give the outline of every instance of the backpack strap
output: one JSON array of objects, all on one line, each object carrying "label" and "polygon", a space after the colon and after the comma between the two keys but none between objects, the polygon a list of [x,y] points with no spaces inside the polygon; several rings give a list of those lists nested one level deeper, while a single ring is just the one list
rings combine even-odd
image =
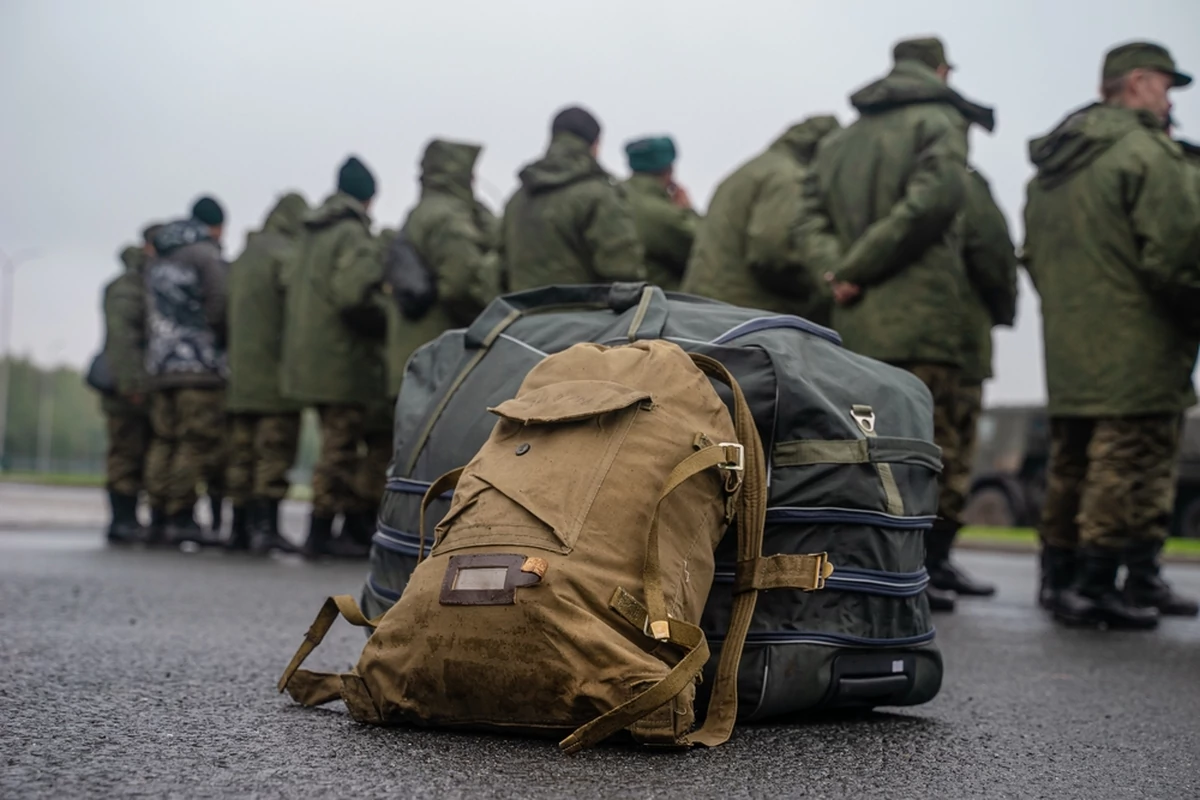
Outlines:
[{"label": "backpack strap", "polygon": [[305,639],[297,651],[277,684],[277,688],[281,693],[286,690],[300,704],[306,706],[317,706],[341,698],[342,673],[323,673],[299,669],[306,658],[321,642],[340,613],[350,624],[360,627],[376,628],[383,615],[368,620],[359,608],[355,600],[349,595],[328,597],[314,621],[305,635]]},{"label": "backpack strap", "polygon": [[[719,444],[703,448],[682,461],[667,478],[652,517],[644,573],[647,608],[619,588],[609,605],[621,616],[653,638],[683,647],[687,652],[663,680],[627,702],[583,726],[559,743],[564,753],[573,754],[629,726],[677,696],[700,673],[710,654],[702,629],[681,620],[667,618],[658,561],[658,513],[664,498],[690,478],[714,466],[742,474],[728,490],[738,493],[737,521],[739,561],[757,559],[761,554],[766,509],[765,462],[761,440],[740,387],[723,365],[706,356],[690,354],[695,365],[708,375],[730,386],[734,397],[734,423],[740,444]],[[744,642],[757,599],[756,590],[735,594],[730,627],[722,652],[705,725],[685,738],[683,744],[719,745],[728,739],[737,717],[736,678]]]},{"label": "backpack strap", "polygon": [[429,506],[442,494],[455,488],[460,480],[465,468],[461,467],[450,471],[438,477],[428,488],[422,499],[419,520],[419,545],[417,559],[418,563],[423,560],[425,551],[426,513]]}]

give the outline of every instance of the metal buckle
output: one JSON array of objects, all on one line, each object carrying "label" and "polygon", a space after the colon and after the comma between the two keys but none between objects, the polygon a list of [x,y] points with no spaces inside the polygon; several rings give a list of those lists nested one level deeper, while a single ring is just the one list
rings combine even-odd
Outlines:
[{"label": "metal buckle", "polygon": [[648,637],[661,641],[669,640],[670,635],[670,628],[668,620],[660,620],[652,622],[647,614],[643,627],[643,633]]},{"label": "metal buckle", "polygon": [[870,406],[860,405],[854,405],[851,410],[851,415],[856,422],[865,433],[873,434],[875,429],[876,416],[873,410]]},{"label": "metal buckle", "polygon": [[737,455],[736,461],[731,462],[727,461],[718,464],[719,469],[737,472],[744,471],[745,465],[745,449],[743,445],[739,443],[732,443],[724,442],[717,445],[722,448],[735,448]]},{"label": "metal buckle", "polygon": [[826,578],[832,574],[833,570],[832,566],[829,562],[827,553],[815,554],[814,577],[814,586],[813,591],[822,590],[825,586]]}]

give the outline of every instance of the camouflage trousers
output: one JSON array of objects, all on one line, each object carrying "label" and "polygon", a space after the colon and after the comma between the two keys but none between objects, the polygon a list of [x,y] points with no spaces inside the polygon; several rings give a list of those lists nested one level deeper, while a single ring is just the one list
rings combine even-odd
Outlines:
[{"label": "camouflage trousers", "polygon": [[962,447],[960,429],[959,398],[960,368],[944,364],[904,362],[893,365],[912,373],[924,383],[932,395],[934,416],[933,421],[935,443],[942,451],[943,471],[940,483],[938,515],[945,525],[956,526],[961,525],[961,516],[965,507],[966,495],[960,488],[961,482],[953,486],[950,479],[956,463],[962,458],[961,451]]},{"label": "camouflage trousers", "polygon": [[1039,533],[1044,544],[1067,549],[1085,545],[1118,551],[1144,541],[1162,542],[1167,538],[1174,501],[1181,420],[1178,414],[1119,418],[1051,418],[1051,442],[1046,494]]},{"label": "camouflage trousers", "polygon": [[150,417],[144,410],[138,411],[131,410],[126,412],[111,412],[106,414],[106,426],[108,441],[106,456],[106,487],[109,492],[135,497],[142,489],[149,448],[152,435]]},{"label": "camouflage trousers", "polygon": [[154,435],[146,467],[147,490],[154,502],[162,502],[165,513],[173,514],[190,509],[196,504],[198,482],[205,480],[210,494],[219,493],[223,485],[225,450],[224,392],[219,389],[192,389],[180,388],[155,391],[150,398],[150,417]]},{"label": "camouflage trousers", "polygon": [[317,408],[320,422],[320,445],[312,476],[312,514],[321,517],[334,517],[340,514],[374,510],[371,498],[364,495],[360,487],[364,445],[366,412],[362,406],[336,405],[322,405]]},{"label": "camouflage trousers", "polygon": [[365,455],[361,462],[358,480],[358,493],[373,508],[378,508],[382,502],[387,478],[387,470],[391,460],[393,445],[390,431],[371,431],[365,435]]},{"label": "camouflage trousers", "polygon": [[274,414],[240,413],[230,415],[229,428],[229,453],[226,471],[226,491],[234,507],[244,507],[251,498],[281,500],[285,498],[290,486],[287,475],[295,461],[299,444],[301,421],[300,412]]},{"label": "camouflage trousers", "polygon": [[958,434],[958,446],[953,460],[946,461],[942,479],[949,497],[948,503],[951,508],[957,508],[960,515],[965,507],[970,491],[973,464],[977,445],[976,434],[981,411],[982,391],[982,384],[959,384],[953,422]]}]

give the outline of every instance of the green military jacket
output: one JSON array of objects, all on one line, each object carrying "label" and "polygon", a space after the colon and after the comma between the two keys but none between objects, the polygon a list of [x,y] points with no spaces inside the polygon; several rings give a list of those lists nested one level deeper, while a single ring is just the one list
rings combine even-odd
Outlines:
[{"label": "green military jacket", "polygon": [[283,196],[268,216],[261,231],[250,234],[243,252],[230,268],[228,308],[229,341],[228,346],[229,379],[226,400],[228,410],[234,413],[281,413],[300,409],[300,403],[283,398],[280,391],[280,371],[283,343],[286,271],[296,258],[297,242],[304,230],[304,219],[310,210],[303,197],[294,192]]},{"label": "green military jacket", "polygon": [[1017,296],[1017,258],[1005,216],[996,203],[986,179],[976,170],[969,168],[963,217],[963,258],[970,287],[967,297],[966,309],[969,323],[961,379],[964,385],[977,386],[992,377],[992,327],[997,326],[1012,326],[1015,320]]},{"label": "green military jacket", "polygon": [[[412,322],[396,314],[390,316],[388,355],[389,392],[393,398],[398,394],[405,366],[412,352],[448,329],[467,326],[499,293],[499,265],[495,242],[497,222],[493,213],[473,196],[471,176],[481,148],[473,145],[436,140],[428,146],[422,162],[421,195],[419,202],[410,211],[403,225],[407,238],[427,267],[437,276],[438,303],[420,320]],[[385,248],[395,232],[385,231],[381,237]]]},{"label": "green military jacket", "polygon": [[632,213],[622,189],[591,155],[587,144],[574,134],[560,133],[554,137],[544,157],[519,171],[521,186],[509,200],[504,211],[501,243],[506,285],[511,292],[547,285],[567,285],[645,280],[644,254]]},{"label": "green military jacket", "polygon": [[[144,396],[149,385],[145,367],[146,334],[145,329],[145,294],[143,269],[149,258],[141,248],[129,245],[119,254],[124,267],[121,274],[105,286],[103,294],[103,310],[105,325],[105,358],[117,388],[117,396],[103,396],[102,407],[106,413],[147,413],[147,407]],[[140,395],[143,401],[137,406],[128,398]]]},{"label": "green military jacket", "polygon": [[709,297],[740,306],[803,316],[824,324],[828,322],[829,289],[805,268],[791,242],[791,231],[800,211],[800,183],[820,141],[841,126],[833,116],[815,116],[794,125],[762,153],[736,169],[719,184],[698,229],[681,288],[686,292]]},{"label": "green military jacket", "polygon": [[1096,103],[1072,113],[1050,134],[1030,141],[1029,152],[1037,173],[1027,186],[1023,260],[1041,300],[1049,414],[1057,416],[1102,417],[1180,412],[1195,402],[1191,375],[1196,356],[1199,307],[1194,294],[1200,262],[1200,188],[1188,172],[1181,147],[1168,138],[1153,114]]},{"label": "green military jacket", "polygon": [[367,329],[366,322],[382,316],[376,299],[383,275],[382,261],[377,242],[370,232],[370,219],[361,202],[339,191],[306,217],[297,260],[287,274],[281,381],[281,396],[308,406],[327,404],[367,406],[386,396],[384,368],[381,358],[381,343],[386,334],[384,325],[377,331]]},{"label": "green military jacket", "polygon": [[990,110],[964,100],[923,63],[902,59],[888,75],[856,92],[850,99],[861,115],[851,126],[825,141],[804,184],[804,209],[796,240],[809,267],[860,287],[861,293],[851,304],[833,307],[832,321],[849,349],[889,363],[918,362],[962,366],[967,334],[966,304],[970,292],[963,263],[960,215],[966,199],[967,126],[974,121],[991,131],[995,123]]},{"label": "green military jacket", "polygon": [[678,289],[687,264],[700,218],[698,212],[675,205],[661,179],[654,175],[635,173],[625,181],[624,187],[644,251],[647,280],[665,290],[673,291]]}]

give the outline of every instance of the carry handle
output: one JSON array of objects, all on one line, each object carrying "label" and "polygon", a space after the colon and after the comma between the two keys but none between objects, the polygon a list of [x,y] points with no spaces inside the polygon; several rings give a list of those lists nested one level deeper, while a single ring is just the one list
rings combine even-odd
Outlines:
[{"label": "carry handle", "polygon": [[456,487],[466,467],[461,467],[450,471],[438,477],[427,489],[422,499],[419,520],[419,543],[417,559],[419,564],[423,559],[425,552],[426,515],[428,507],[442,494],[447,491],[452,490]]},{"label": "carry handle", "polygon": [[322,673],[299,669],[306,658],[322,641],[340,614],[352,625],[375,629],[384,615],[368,620],[350,595],[328,597],[306,634],[304,640],[291,660],[277,684],[279,692],[287,691],[296,701],[305,706],[316,706],[338,699],[341,693],[341,675],[337,673]]}]

